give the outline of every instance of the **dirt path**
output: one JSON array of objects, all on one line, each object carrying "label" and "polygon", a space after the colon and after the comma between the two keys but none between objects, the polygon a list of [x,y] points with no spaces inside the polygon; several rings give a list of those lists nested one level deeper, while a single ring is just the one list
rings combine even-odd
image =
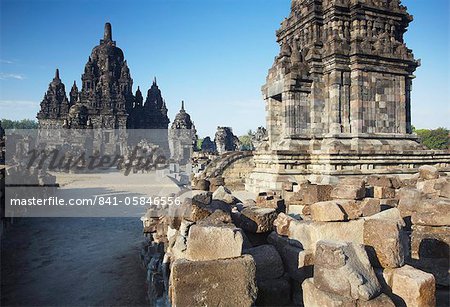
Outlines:
[{"label": "dirt path", "polygon": [[137,218],[27,218],[18,221],[7,230],[1,243],[1,305],[40,306],[146,306],[145,285],[145,270],[140,266],[139,250],[142,239],[142,224]]}]

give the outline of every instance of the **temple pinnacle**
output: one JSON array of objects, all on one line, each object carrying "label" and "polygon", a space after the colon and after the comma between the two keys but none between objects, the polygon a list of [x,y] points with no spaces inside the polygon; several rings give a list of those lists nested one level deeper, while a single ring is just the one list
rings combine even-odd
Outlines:
[{"label": "temple pinnacle", "polygon": [[104,37],[104,41],[111,41],[112,39],[112,28],[110,23],[108,22],[106,23],[105,24]]}]

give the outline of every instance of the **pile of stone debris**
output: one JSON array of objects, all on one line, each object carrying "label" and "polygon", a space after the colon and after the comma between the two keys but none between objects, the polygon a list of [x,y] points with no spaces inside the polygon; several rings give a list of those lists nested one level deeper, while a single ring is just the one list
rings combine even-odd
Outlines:
[{"label": "pile of stone debris", "polygon": [[143,219],[150,237],[144,246],[141,259],[148,270],[148,289],[151,302],[185,306],[213,305],[218,306],[287,306],[436,306],[436,296],[444,306],[449,286],[448,257],[450,242],[450,179],[432,167],[422,167],[417,175],[403,180],[395,176],[371,176],[363,178],[350,177],[341,179],[338,185],[318,185],[307,182],[285,184],[283,191],[262,193],[254,200],[239,201],[225,186],[213,185],[213,191],[195,191],[194,196],[165,216]]}]

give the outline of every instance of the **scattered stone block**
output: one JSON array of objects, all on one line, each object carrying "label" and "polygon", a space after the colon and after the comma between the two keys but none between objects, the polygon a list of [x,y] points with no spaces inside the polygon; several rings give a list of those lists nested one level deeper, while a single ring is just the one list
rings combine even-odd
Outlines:
[{"label": "scattered stone block", "polygon": [[198,221],[197,224],[200,225],[216,225],[220,226],[224,224],[227,224],[232,223],[232,219],[230,213],[224,211],[219,209],[216,209],[213,213],[202,220]]},{"label": "scattered stone block", "polygon": [[450,181],[448,180],[446,180],[446,181],[442,186],[439,192],[439,196],[442,197],[446,198],[450,198]]},{"label": "scattered stone block", "polygon": [[220,186],[224,186],[225,184],[224,178],[222,177],[214,177],[209,179],[210,183],[210,190],[211,192],[215,192]]},{"label": "scattered stone block", "polygon": [[392,198],[390,199],[380,199],[380,205],[383,207],[392,207],[390,208],[398,207],[399,201],[398,199]]},{"label": "scattered stone block", "polygon": [[282,236],[289,236],[289,226],[291,222],[291,221],[295,220],[293,218],[283,213],[280,213],[277,217],[273,223],[273,225],[275,228],[277,233]]},{"label": "scattered stone block", "polygon": [[404,252],[401,240],[401,232],[398,223],[395,221],[379,219],[373,219],[369,220],[366,220],[364,224],[364,245],[365,243],[367,253],[371,262],[375,267],[392,268],[397,268],[403,266],[404,262]]},{"label": "scattered stone block", "polygon": [[367,179],[358,177],[352,176],[348,176],[350,177],[345,177],[341,179],[340,178],[339,185],[344,185],[355,186],[364,187],[366,184],[366,180]]},{"label": "scattered stone block", "polygon": [[448,181],[444,178],[438,178],[440,179],[435,179],[423,181],[419,181],[416,186],[417,190],[418,190],[429,197],[438,197],[441,192],[442,189]]},{"label": "scattered stone block", "polygon": [[301,199],[302,204],[309,205],[319,202],[327,201],[331,200],[331,192],[333,189],[333,185],[325,185],[307,184],[303,184],[300,188],[299,195]]},{"label": "scattered stone block", "polygon": [[217,188],[213,194],[212,197],[214,200],[219,200],[230,205],[234,205],[240,202],[239,201],[236,197],[235,198],[232,194],[230,190],[223,186],[221,186]]},{"label": "scattered stone block", "polygon": [[209,191],[210,189],[210,182],[208,180],[204,179],[198,179],[194,187],[195,190]]},{"label": "scattered stone block", "polygon": [[313,278],[305,280],[302,284],[303,296],[303,300],[304,306],[311,307],[324,307],[322,306],[331,307],[356,307],[356,300],[346,298],[337,294],[324,291],[320,289],[315,286]]},{"label": "scattered stone block", "polygon": [[273,279],[277,279],[281,277],[284,273],[283,262],[280,255],[276,249],[273,245],[263,245],[245,250],[244,253],[252,256],[255,262],[256,268],[256,277],[258,281],[265,280]]},{"label": "scattered stone block", "polygon": [[419,178],[423,180],[428,180],[435,179],[439,178],[439,173],[437,168],[433,166],[425,165],[426,166],[421,166],[419,169]]},{"label": "scattered stone block", "polygon": [[256,205],[263,208],[271,208],[276,209],[277,212],[286,212],[286,207],[284,199],[279,195],[275,192],[271,191],[272,192],[261,192],[257,197],[256,201]]},{"label": "scattered stone block", "polygon": [[374,187],[380,187],[393,188],[393,186],[391,178],[384,176],[378,176],[374,175],[372,176],[368,176],[367,179],[367,185]]},{"label": "scattered stone block", "polygon": [[204,192],[198,193],[198,194],[193,196],[192,199],[193,202],[200,203],[205,205],[209,205],[211,202],[213,193],[211,192],[206,191]]},{"label": "scattered stone block", "polygon": [[381,287],[373,270],[363,245],[347,242],[319,241],[316,248],[314,270],[314,284],[320,290],[340,295],[348,299],[367,301],[379,295]]},{"label": "scattered stone block", "polygon": [[450,199],[431,199],[429,200],[424,200],[421,206],[418,206],[416,211],[412,215],[412,222],[414,225],[435,226],[450,226]]},{"label": "scattered stone block", "polygon": [[291,221],[289,228],[289,238],[298,242],[303,249],[314,253],[316,248],[316,243],[321,240],[343,241],[348,242],[353,242],[363,244],[363,233],[364,219],[359,219],[346,222],[325,222],[303,221],[299,221],[295,220]]},{"label": "scattered stone block", "polygon": [[351,185],[338,185],[333,189],[331,193],[331,197],[334,199],[347,199],[360,200],[364,198],[366,194],[366,191],[364,186]]},{"label": "scattered stone block", "polygon": [[375,186],[374,189],[374,198],[383,199],[395,198],[395,189],[387,187],[383,187]]},{"label": "scattered stone block", "polygon": [[436,305],[435,296],[435,280],[432,274],[427,273],[407,265],[400,268],[384,270],[382,275],[383,277],[382,283],[388,286],[391,292],[391,297],[396,305],[412,307],[431,307]]},{"label": "scattered stone block", "polygon": [[211,260],[238,257],[241,255],[243,244],[243,236],[240,229],[230,226],[200,225],[194,225],[190,227],[187,243],[186,259],[191,260]]},{"label": "scattered stone block", "polygon": [[339,205],[338,201],[327,201],[325,202],[319,202],[309,206],[311,213],[311,218],[315,221],[329,222],[332,221],[345,221],[345,214]]},{"label": "scattered stone block", "polygon": [[379,199],[371,198],[366,198],[361,201],[360,206],[361,213],[363,217],[371,216],[380,212],[381,210],[380,200]]},{"label": "scattered stone block", "polygon": [[401,228],[405,226],[405,223],[401,215],[399,210],[396,208],[392,208],[387,210],[382,211],[379,213],[368,217],[364,217],[364,220],[378,219],[395,221],[398,225]]},{"label": "scattered stone block", "polygon": [[249,232],[256,233],[262,233],[271,232],[273,229],[273,224],[278,215],[276,209],[270,208],[263,208],[254,206],[252,207],[247,207],[241,211],[241,222],[240,227]]},{"label": "scattered stone block", "polygon": [[398,200],[399,198],[399,202],[397,207],[400,211],[402,217],[407,217],[411,216],[413,212],[415,212],[417,208],[421,201],[422,197],[421,193],[417,189],[408,187],[406,187],[398,190],[397,195]]},{"label": "scattered stone block", "polygon": [[172,306],[252,306],[257,296],[257,287],[255,281],[256,268],[253,258],[247,254],[239,258],[205,261],[190,261],[183,259],[178,259],[173,263],[170,278],[170,284],[169,295],[171,299]]}]

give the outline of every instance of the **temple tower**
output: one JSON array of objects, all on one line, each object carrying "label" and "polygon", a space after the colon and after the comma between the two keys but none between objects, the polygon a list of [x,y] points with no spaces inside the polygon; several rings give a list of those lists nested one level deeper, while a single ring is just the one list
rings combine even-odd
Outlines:
[{"label": "temple tower", "polygon": [[433,163],[448,167],[450,162],[450,155],[433,151],[433,158],[418,141],[411,128],[411,88],[414,72],[420,64],[405,44],[403,36],[413,18],[399,0],[293,0],[289,17],[282,22],[281,27],[276,33],[281,50],[267,76],[267,81],[262,90],[267,112],[267,140],[261,144],[255,158],[257,169],[248,182],[248,188],[255,191],[259,185],[263,188],[279,189],[283,181],[305,178],[316,180],[329,180],[333,176],[381,173],[399,173],[412,172],[422,164]]}]

